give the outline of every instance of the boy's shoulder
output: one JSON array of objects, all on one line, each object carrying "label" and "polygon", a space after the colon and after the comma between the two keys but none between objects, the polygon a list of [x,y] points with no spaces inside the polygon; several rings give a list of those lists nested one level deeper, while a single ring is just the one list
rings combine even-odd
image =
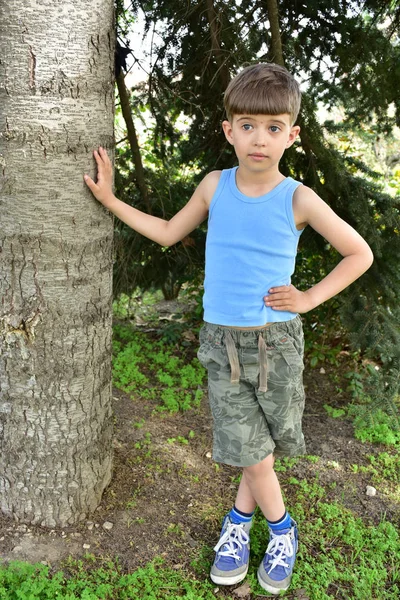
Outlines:
[{"label": "boy's shoulder", "polygon": [[204,200],[208,206],[209,206],[217,188],[221,176],[222,170],[215,170],[207,174],[203,179],[200,184],[201,189]]},{"label": "boy's shoulder", "polygon": [[302,209],[307,211],[320,204],[325,204],[323,200],[310,188],[303,184],[297,187],[294,192],[293,197],[293,207],[295,208]]},{"label": "boy's shoulder", "polygon": [[215,170],[210,172],[204,177],[203,182],[204,182],[209,186],[218,185],[222,172],[222,170]]}]

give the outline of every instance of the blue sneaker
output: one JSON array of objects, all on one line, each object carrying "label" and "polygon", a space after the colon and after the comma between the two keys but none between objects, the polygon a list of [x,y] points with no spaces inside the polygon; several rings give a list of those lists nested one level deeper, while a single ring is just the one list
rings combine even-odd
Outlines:
[{"label": "blue sneaker", "polygon": [[276,595],[288,589],[290,585],[292,575],[298,547],[298,532],[296,522],[292,520],[290,528],[280,530],[274,533],[270,530],[270,540],[265,554],[257,573],[259,583],[264,590]]},{"label": "blue sneaker", "polygon": [[250,548],[250,541],[249,534],[252,522],[238,524],[232,523],[228,515],[224,518],[220,539],[214,549],[216,553],[215,559],[211,569],[210,577],[213,582],[218,585],[232,585],[236,584],[244,579],[248,571]]}]

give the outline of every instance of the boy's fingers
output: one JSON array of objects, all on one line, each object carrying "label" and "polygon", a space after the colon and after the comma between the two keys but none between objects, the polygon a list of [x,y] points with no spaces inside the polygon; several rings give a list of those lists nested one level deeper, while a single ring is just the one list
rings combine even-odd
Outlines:
[{"label": "boy's fingers", "polygon": [[93,180],[87,175],[84,175],[84,180],[85,182],[91,190],[94,190],[97,186]]},{"label": "boy's fingers", "polygon": [[285,292],[278,293],[278,292],[270,295],[270,296],[266,299],[274,302],[278,300],[284,300],[289,298],[291,296],[287,293],[283,293]]},{"label": "boy's fingers", "polygon": [[271,293],[282,292],[287,292],[290,287],[291,286],[277,286],[279,287],[272,288],[268,291]]},{"label": "boy's fingers", "polygon": [[108,165],[109,165],[111,161],[110,160],[106,150],[102,147],[100,147],[100,150],[103,161]]},{"label": "boy's fingers", "polygon": [[94,150],[93,152],[96,162],[99,168],[100,164],[101,166],[102,161],[101,157],[97,150]]}]

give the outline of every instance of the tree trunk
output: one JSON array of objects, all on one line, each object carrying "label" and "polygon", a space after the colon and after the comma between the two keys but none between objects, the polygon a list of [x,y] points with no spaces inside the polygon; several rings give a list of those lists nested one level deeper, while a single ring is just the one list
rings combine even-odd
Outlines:
[{"label": "tree trunk", "polygon": [[0,499],[2,512],[20,521],[51,527],[68,525],[84,518],[97,507],[104,489],[110,481],[112,467],[111,352],[112,252],[113,225],[111,216],[93,199],[83,182],[83,172],[94,172],[92,149],[100,145],[113,150],[114,86],[114,31],[113,0],[46,0],[30,2],[23,0],[2,0],[0,11],[0,359]]},{"label": "tree trunk", "polygon": [[142,160],[141,158],[140,149],[132,115],[132,110],[130,104],[129,94],[125,84],[125,80],[122,68],[116,79],[122,112],[125,122],[127,128],[128,138],[135,167],[135,177],[137,186],[141,194],[148,213],[152,213],[147,186],[146,184]]},{"label": "tree trunk", "polygon": [[272,57],[273,62],[281,66],[285,67],[283,55],[281,39],[279,21],[279,16],[277,0],[266,0],[267,9],[269,22],[270,22],[271,40],[271,46],[270,53]]}]

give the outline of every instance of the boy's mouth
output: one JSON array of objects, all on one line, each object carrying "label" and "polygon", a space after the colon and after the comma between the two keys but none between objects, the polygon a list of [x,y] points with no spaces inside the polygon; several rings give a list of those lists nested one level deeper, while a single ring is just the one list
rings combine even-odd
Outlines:
[{"label": "boy's mouth", "polygon": [[261,160],[267,157],[266,156],[266,155],[259,153],[252,153],[248,155],[255,160]]}]

